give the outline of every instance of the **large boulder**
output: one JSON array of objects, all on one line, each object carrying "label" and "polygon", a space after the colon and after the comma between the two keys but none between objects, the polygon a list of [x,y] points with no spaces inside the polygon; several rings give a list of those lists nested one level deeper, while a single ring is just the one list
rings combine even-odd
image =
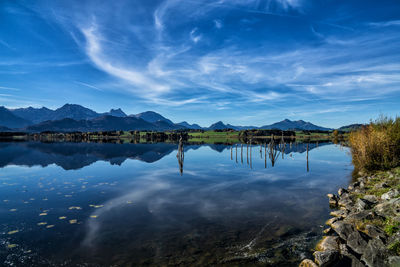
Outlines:
[{"label": "large boulder", "polygon": [[321,241],[317,244],[316,249],[318,251],[337,250],[339,250],[339,237],[335,236],[324,236]]},{"label": "large boulder", "polygon": [[339,259],[340,253],[339,255],[339,251],[333,250],[328,250],[326,251],[318,251],[314,252],[314,254],[315,262],[321,267],[327,267],[335,265]]},{"label": "large boulder", "polygon": [[359,254],[363,254],[365,252],[367,245],[367,243],[363,238],[360,233],[356,230],[349,234],[349,235],[347,239],[347,245],[354,251]]},{"label": "large boulder", "polygon": [[373,203],[365,199],[360,198],[358,199],[357,200],[355,204],[356,209],[359,211],[368,210],[372,208],[373,204]]},{"label": "large boulder", "polygon": [[363,255],[362,254],[361,259],[368,267],[386,266],[385,263],[385,258],[388,258],[388,251],[382,241],[379,239],[374,238],[369,241]]},{"label": "large boulder", "polygon": [[340,218],[344,218],[348,215],[348,211],[344,209],[337,209],[339,210],[335,210],[330,213],[331,216]]},{"label": "large boulder", "polygon": [[358,257],[355,256],[352,251],[348,248],[346,244],[340,244],[340,251],[342,258],[342,262],[348,264],[343,264],[343,266],[360,267],[364,267],[366,266],[362,263],[361,262]]},{"label": "large boulder", "polygon": [[384,231],[383,231],[379,228],[373,225],[368,224],[365,227],[365,231],[363,232],[369,236],[369,237],[374,238],[381,238],[379,239],[384,240],[386,239],[386,235]]},{"label": "large boulder", "polygon": [[346,223],[342,221],[338,221],[331,224],[332,229],[339,235],[339,237],[343,239],[343,240],[347,240],[351,233],[352,233],[356,230],[352,224]]},{"label": "large boulder", "polygon": [[376,204],[378,201],[377,197],[374,195],[364,195],[363,199],[368,201],[373,204]]}]

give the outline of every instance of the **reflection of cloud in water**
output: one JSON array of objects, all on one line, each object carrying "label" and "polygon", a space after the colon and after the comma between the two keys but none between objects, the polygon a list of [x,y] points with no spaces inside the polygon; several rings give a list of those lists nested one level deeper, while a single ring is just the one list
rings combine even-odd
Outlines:
[{"label": "reflection of cloud in water", "polygon": [[[96,216],[97,220],[87,219],[87,232],[83,244],[87,246],[96,246],[96,240],[102,228],[105,220],[117,220],[129,216],[130,221],[135,214],[130,214],[122,210],[123,217],[109,218],[115,215],[114,210],[126,208],[127,203],[132,201],[133,205],[144,205],[148,212],[146,216],[150,216],[168,225],[184,225],[189,222],[191,218],[201,218],[215,222],[233,219],[232,223],[244,218],[267,216],[270,211],[272,217],[282,213],[281,217],[289,217],[285,219],[292,219],[297,216],[300,221],[303,216],[317,216],[315,210],[324,210],[315,199],[321,196],[321,181],[307,180],[297,181],[284,175],[267,173],[260,171],[253,171],[251,176],[238,175],[232,178],[230,170],[222,169],[217,171],[219,177],[227,177],[220,180],[211,180],[207,170],[201,171],[186,171],[184,179],[171,179],[177,173],[175,168],[151,171],[147,174],[136,178],[122,196],[110,200],[104,203],[104,207],[93,211],[90,216]],[[190,218],[179,217],[183,214]],[[308,192],[305,198],[304,192]],[[286,184],[282,187],[281,183]]]},{"label": "reflection of cloud in water", "polygon": [[108,201],[104,203],[104,207],[95,210],[90,216],[100,217],[100,220],[89,220],[87,223],[88,227],[88,231],[86,236],[83,242],[84,245],[91,245],[98,232],[101,227],[101,218],[109,211],[113,209],[119,208],[124,205],[126,205],[129,200],[133,203],[142,201],[145,198],[150,196],[158,191],[168,189],[169,185],[159,179],[155,179],[148,177],[146,177],[151,179],[140,180],[140,182],[135,184],[135,189],[132,191],[120,197],[115,198]]}]

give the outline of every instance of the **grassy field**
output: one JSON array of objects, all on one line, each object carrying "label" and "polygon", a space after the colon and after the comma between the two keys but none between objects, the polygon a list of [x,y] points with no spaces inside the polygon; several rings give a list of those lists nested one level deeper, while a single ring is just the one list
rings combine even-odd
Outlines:
[{"label": "grassy field", "polygon": [[239,132],[222,132],[210,131],[206,131],[204,132],[193,132],[189,133],[189,141],[194,142],[219,143],[235,143],[239,142]]}]

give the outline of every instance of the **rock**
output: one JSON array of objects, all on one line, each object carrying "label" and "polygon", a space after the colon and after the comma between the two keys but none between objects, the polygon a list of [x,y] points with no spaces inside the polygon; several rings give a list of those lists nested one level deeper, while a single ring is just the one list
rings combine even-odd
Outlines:
[{"label": "rock", "polygon": [[348,194],[343,194],[340,199],[339,198],[338,205],[341,207],[343,207],[349,210],[352,208],[353,204],[353,203],[351,199]]},{"label": "rock", "polygon": [[397,189],[393,189],[391,190],[386,193],[382,194],[381,199],[386,200],[388,200],[398,197],[400,193],[399,192]]},{"label": "rock", "polygon": [[377,189],[387,188],[391,187],[385,182],[382,182],[377,184],[373,187]]},{"label": "rock", "polygon": [[372,204],[376,204],[378,201],[377,197],[373,195],[366,195],[362,198],[364,199],[372,203]]},{"label": "rock", "polygon": [[332,229],[344,240],[347,240],[348,236],[355,231],[356,231],[353,225],[346,223],[342,221],[338,221],[331,224]]},{"label": "rock", "polygon": [[388,265],[391,266],[400,266],[400,257],[398,256],[390,256],[387,260]]},{"label": "rock", "polygon": [[349,191],[343,188],[339,188],[338,193],[339,196],[341,196],[345,193],[349,193],[347,192]]},{"label": "rock", "polygon": [[338,197],[336,195],[332,194],[327,194],[327,196],[329,199],[329,205],[334,207],[337,206],[338,202]]},{"label": "rock", "polygon": [[400,225],[400,216],[395,216],[395,218],[394,216],[392,220],[395,222],[399,223]]},{"label": "rock", "polygon": [[363,255],[362,254],[361,259],[367,266],[372,267],[381,266],[385,266],[385,259],[389,256],[386,248],[381,240],[374,238],[376,239],[371,239],[368,243]]},{"label": "rock", "polygon": [[365,199],[360,198],[358,199],[357,200],[355,204],[356,209],[359,211],[368,210],[372,208],[373,204],[373,203]]},{"label": "rock", "polygon": [[372,219],[375,217],[371,211],[359,211],[361,212],[352,213],[348,214],[348,215],[345,220],[346,222],[353,223],[357,221],[362,221],[366,219]]},{"label": "rock", "polygon": [[357,230],[354,231],[348,235],[347,242],[348,247],[349,247],[354,251],[359,254],[363,254],[366,249],[367,245],[367,242],[365,241]]},{"label": "rock", "polygon": [[318,265],[316,263],[309,259],[305,259],[300,263],[299,267],[318,267]]},{"label": "rock", "polygon": [[[365,267],[365,265],[359,261],[359,260],[349,249],[346,244],[340,244],[340,252],[342,257],[345,262],[347,257],[347,264],[343,264],[343,266],[361,267]],[[340,266],[342,265],[337,265]]]},{"label": "rock", "polygon": [[385,217],[389,216],[393,216],[396,211],[400,206],[400,199],[396,198],[395,198],[388,201],[385,201],[376,205],[375,207],[375,211],[381,215],[382,215]]},{"label": "rock", "polygon": [[333,231],[331,227],[329,227],[323,230],[324,235],[325,234],[329,234],[333,233]]},{"label": "rock", "polygon": [[327,251],[318,251],[314,252],[315,262],[321,267],[326,267],[334,265],[339,259],[339,251],[331,250]]},{"label": "rock", "polygon": [[339,210],[332,211],[330,214],[331,216],[340,218],[344,218],[348,215],[348,211],[343,209],[339,209]]},{"label": "rock", "polygon": [[386,239],[386,236],[384,232],[379,228],[373,225],[367,224],[365,227],[365,232],[369,237],[374,238],[380,238],[382,241]]},{"label": "rock", "polygon": [[337,250],[339,250],[339,237],[335,236],[324,236],[321,241],[317,244],[316,249],[318,251]]},{"label": "rock", "polygon": [[330,219],[325,222],[326,225],[330,226],[334,223],[340,219],[336,217],[334,217]]}]

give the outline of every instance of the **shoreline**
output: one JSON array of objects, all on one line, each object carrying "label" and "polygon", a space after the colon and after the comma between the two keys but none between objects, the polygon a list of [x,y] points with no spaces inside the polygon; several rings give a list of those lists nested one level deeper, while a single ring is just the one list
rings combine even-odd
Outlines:
[{"label": "shoreline", "polygon": [[312,266],[400,266],[400,167],[387,171],[382,171],[369,175],[362,175],[350,184],[347,189],[339,188],[337,195],[327,194],[332,211],[329,215],[333,216],[325,224],[329,227],[324,230],[324,235],[315,248],[314,260],[304,259],[299,266],[303,267]]}]

